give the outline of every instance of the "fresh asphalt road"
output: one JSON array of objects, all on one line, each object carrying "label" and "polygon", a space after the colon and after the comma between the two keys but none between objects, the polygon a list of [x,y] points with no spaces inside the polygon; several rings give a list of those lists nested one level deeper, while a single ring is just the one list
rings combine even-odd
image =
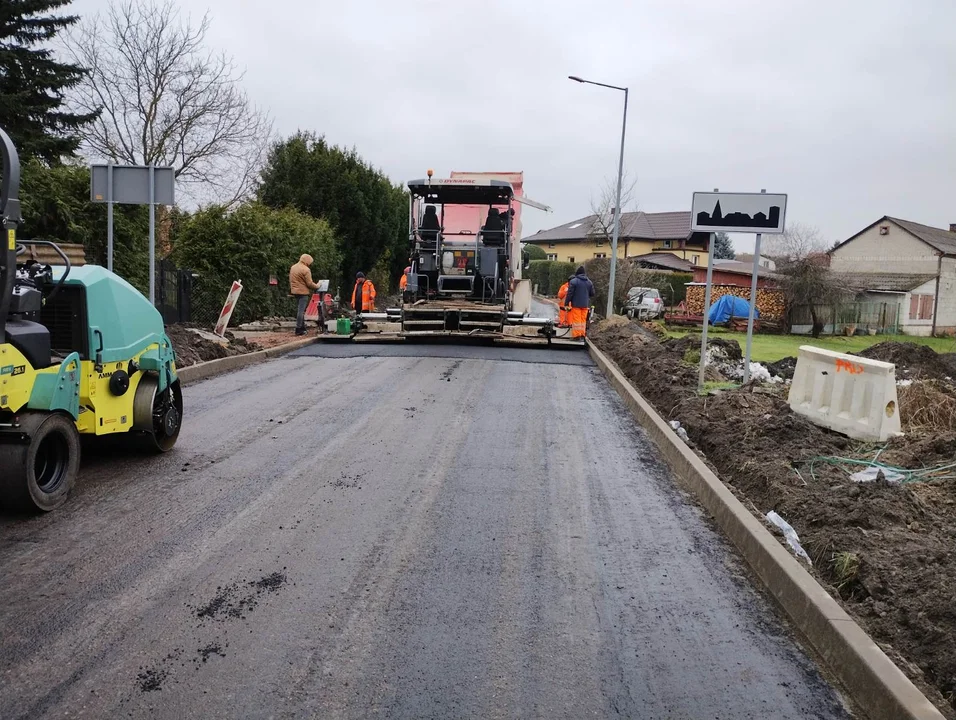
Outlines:
[{"label": "fresh asphalt road", "polygon": [[0,519],[0,717],[301,718],[846,718],[839,697],[785,631],[765,597],[754,591],[742,566],[693,503],[679,493],[657,451],[583,352],[455,346],[324,345],[185,388],[186,426],[173,453],[150,459],[117,449],[87,453],[77,488],[68,505],[45,517]]}]

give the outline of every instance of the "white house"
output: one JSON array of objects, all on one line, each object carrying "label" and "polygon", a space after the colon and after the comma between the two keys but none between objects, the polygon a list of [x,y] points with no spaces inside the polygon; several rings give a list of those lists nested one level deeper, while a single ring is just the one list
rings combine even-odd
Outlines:
[{"label": "white house", "polygon": [[902,333],[927,336],[931,334],[956,332],[956,223],[946,230],[885,216],[839,245],[830,252],[830,268],[833,273],[842,276],[847,286],[858,290],[871,300],[897,304]]}]

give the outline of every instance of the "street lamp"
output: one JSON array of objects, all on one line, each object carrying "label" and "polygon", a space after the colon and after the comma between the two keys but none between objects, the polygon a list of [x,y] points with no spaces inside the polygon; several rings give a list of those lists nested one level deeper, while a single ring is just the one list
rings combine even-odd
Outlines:
[{"label": "street lamp", "polygon": [[595,85],[624,92],[624,107],[617,187],[617,194],[616,205],[614,209],[614,225],[613,229],[611,259],[609,277],[609,286],[606,317],[610,318],[613,314],[614,290],[615,284],[617,253],[620,225],[622,182],[628,94],[628,88],[622,87],[586,80],[576,76],[568,76],[571,80],[582,83]]}]

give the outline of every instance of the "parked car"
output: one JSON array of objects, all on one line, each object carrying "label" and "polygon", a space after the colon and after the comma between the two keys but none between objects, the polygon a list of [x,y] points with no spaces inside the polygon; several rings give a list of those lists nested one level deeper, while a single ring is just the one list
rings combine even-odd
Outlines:
[{"label": "parked car", "polygon": [[664,306],[660,293],[656,288],[638,287],[633,287],[628,290],[627,297],[622,311],[629,319],[651,320],[663,316]]}]

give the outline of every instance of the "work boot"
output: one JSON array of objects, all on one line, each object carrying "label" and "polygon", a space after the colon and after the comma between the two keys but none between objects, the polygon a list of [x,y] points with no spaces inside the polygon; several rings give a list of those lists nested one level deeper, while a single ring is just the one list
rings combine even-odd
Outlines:
[{"label": "work boot", "polygon": [[300,336],[305,335],[305,329],[297,329],[296,328],[295,333],[296,336]]}]

